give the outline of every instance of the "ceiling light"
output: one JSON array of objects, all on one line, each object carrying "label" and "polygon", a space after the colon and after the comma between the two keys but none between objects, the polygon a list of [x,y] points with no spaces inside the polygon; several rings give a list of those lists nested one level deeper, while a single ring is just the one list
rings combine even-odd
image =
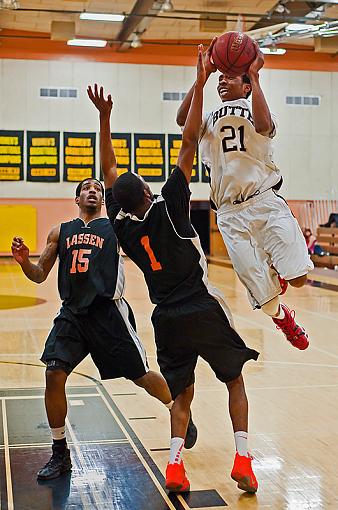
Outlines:
[{"label": "ceiling light", "polygon": [[132,37],[131,47],[134,48],[138,48],[142,46],[142,41],[141,43],[140,37],[138,33],[134,33]]},{"label": "ceiling light", "polygon": [[307,14],[305,16],[306,18],[313,19],[320,19],[325,13],[325,11],[324,6],[319,6],[319,7],[311,11]]},{"label": "ceiling light", "polygon": [[294,23],[290,23],[292,24],[288,24],[288,26],[284,29],[288,32],[308,31],[316,30],[318,28],[314,25],[306,24]]},{"label": "ceiling light", "polygon": [[161,12],[169,12],[174,10],[174,7],[171,0],[165,0],[162,5],[161,8]]},{"label": "ceiling light", "polygon": [[104,40],[86,39],[79,39],[75,38],[77,39],[71,39],[67,41],[67,45],[72,46],[93,47],[105,47],[108,41]]},{"label": "ceiling light", "polygon": [[284,5],[280,3],[280,4],[277,5],[274,10],[278,13],[281,14],[290,14],[290,10]]},{"label": "ceiling light", "polygon": [[269,47],[267,47],[260,48],[260,49],[264,55],[283,55],[286,53],[286,49],[282,48],[276,48],[272,47],[268,48]]},{"label": "ceiling light", "polygon": [[162,7],[162,2],[159,0],[155,0],[152,7],[153,10],[157,10],[160,11]]},{"label": "ceiling light", "polygon": [[125,16],[121,14],[114,14],[100,13],[82,12],[80,15],[80,19],[85,20],[97,21],[108,22],[123,22],[125,18]]},{"label": "ceiling light", "polygon": [[0,9],[18,9],[20,6],[19,2],[16,0],[0,0]]}]

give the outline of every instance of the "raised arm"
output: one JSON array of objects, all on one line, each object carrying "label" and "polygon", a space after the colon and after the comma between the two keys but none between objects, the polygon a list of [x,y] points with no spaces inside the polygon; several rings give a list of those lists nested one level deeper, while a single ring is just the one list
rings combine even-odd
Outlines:
[{"label": "raised arm", "polygon": [[196,79],[192,96],[192,99],[183,131],[182,139],[182,143],[178,158],[178,165],[184,174],[188,183],[190,182],[194,158],[198,142],[202,117],[203,95],[203,89],[206,82],[206,73],[203,56],[203,45],[199,45],[198,50],[197,79]]},{"label": "raised arm", "polygon": [[100,125],[100,156],[101,166],[103,174],[105,187],[107,189],[112,187],[117,178],[117,163],[116,158],[112,144],[111,139],[110,118],[113,105],[112,99],[110,93],[107,97],[107,99],[104,98],[104,91],[102,85],[98,91],[98,85],[94,84],[94,91],[91,86],[88,86],[87,91],[88,96],[98,110],[99,111]]},{"label": "raised arm", "polygon": [[257,57],[251,65],[248,71],[248,74],[250,79],[252,91],[252,109],[254,124],[256,132],[264,136],[270,136],[274,129],[274,127],[269,108],[259,82],[259,72],[264,64],[264,57],[257,44]]},{"label": "raised arm", "polygon": [[52,228],[48,236],[46,246],[37,263],[38,264],[33,264],[29,259],[29,248],[24,244],[24,240],[20,237],[14,237],[12,243],[12,253],[14,258],[20,265],[27,278],[36,283],[41,283],[45,281],[55,262],[57,257],[59,233],[60,233],[60,225]]},{"label": "raised arm", "polygon": [[[186,121],[189,110],[191,103],[195,87],[196,81],[192,86],[188,93],[187,93],[180,106],[177,113],[176,121],[179,126],[183,127]],[[209,77],[209,76],[217,70],[215,65],[212,63],[211,59],[212,49],[218,37],[214,37],[210,45],[204,53],[203,56],[204,64],[206,73],[205,76],[205,82]]]}]

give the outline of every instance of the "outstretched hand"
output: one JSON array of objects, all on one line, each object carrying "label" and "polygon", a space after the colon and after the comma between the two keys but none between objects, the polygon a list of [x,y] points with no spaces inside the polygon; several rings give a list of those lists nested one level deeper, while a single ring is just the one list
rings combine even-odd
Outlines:
[{"label": "outstretched hand", "polygon": [[24,240],[20,237],[14,237],[12,241],[12,244],[11,249],[14,259],[21,265],[28,260],[29,256],[29,248],[24,244]]},{"label": "outstretched hand", "polygon": [[264,65],[264,56],[259,47],[257,43],[258,42],[255,42],[256,50],[256,57],[255,59],[251,64],[248,70],[248,74],[257,74],[259,71]]},{"label": "outstretched hand", "polygon": [[113,106],[113,102],[110,93],[107,97],[107,99],[104,98],[104,91],[102,85],[99,89],[97,84],[95,82],[94,87],[94,91],[90,84],[87,88],[87,93],[89,97],[92,102],[102,115],[110,115]]},{"label": "outstretched hand", "polygon": [[197,69],[197,73],[196,84],[203,86],[204,86],[205,83],[207,79],[207,75],[205,65],[203,50],[203,45],[201,44],[199,45],[198,46],[198,56]]},{"label": "outstretched hand", "polygon": [[217,71],[217,69],[215,65],[212,60],[212,51],[213,47],[217,40],[217,37],[213,37],[211,44],[209,46],[203,54],[203,58],[206,72],[207,73],[207,77],[211,74]]}]

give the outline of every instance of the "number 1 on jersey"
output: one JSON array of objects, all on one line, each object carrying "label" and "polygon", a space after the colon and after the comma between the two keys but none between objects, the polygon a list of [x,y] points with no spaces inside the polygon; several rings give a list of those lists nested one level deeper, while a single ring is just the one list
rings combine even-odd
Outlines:
[{"label": "number 1 on jersey", "polygon": [[155,271],[162,270],[162,267],[160,262],[156,260],[156,258],[152,249],[150,246],[150,241],[149,236],[143,236],[141,239],[141,243],[148,255],[150,260],[152,270]]}]

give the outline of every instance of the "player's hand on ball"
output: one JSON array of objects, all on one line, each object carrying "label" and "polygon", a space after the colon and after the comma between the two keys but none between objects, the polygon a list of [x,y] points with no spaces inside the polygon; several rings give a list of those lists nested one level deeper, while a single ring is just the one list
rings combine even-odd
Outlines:
[{"label": "player's hand on ball", "polygon": [[203,54],[204,63],[207,76],[217,71],[217,69],[211,58],[212,54],[212,50],[214,45],[217,40],[217,37],[214,37],[211,43],[207,49]]},{"label": "player's hand on ball", "polygon": [[90,86],[87,87],[87,93],[90,99],[101,114],[111,115],[110,114],[113,106],[113,102],[110,93],[107,97],[107,99],[104,98],[104,91],[102,85],[99,90],[97,83],[94,84],[94,89]]},{"label": "player's hand on ball", "polygon": [[24,244],[24,240],[20,237],[14,237],[12,241],[12,245],[11,248],[14,259],[21,265],[28,260],[29,256],[29,248]]},{"label": "player's hand on ball", "polygon": [[259,71],[264,65],[264,56],[260,49],[259,48],[258,44],[255,42],[256,50],[257,52],[255,60],[252,63],[249,68],[248,72],[249,76],[252,74],[257,74]]},{"label": "player's hand on ball", "polygon": [[201,43],[198,47],[198,54],[197,73],[196,84],[199,85],[204,86],[205,83],[207,78],[203,54],[203,46]]}]

